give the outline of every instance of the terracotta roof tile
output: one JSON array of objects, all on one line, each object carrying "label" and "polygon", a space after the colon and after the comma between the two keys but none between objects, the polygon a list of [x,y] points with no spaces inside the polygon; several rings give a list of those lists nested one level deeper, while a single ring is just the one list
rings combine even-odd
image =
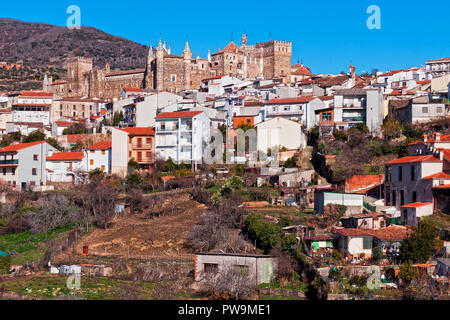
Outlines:
[{"label": "terracotta roof tile", "polygon": [[74,160],[82,160],[84,157],[84,153],[82,152],[60,152],[56,153],[53,153],[52,156],[47,157],[46,160],[51,161],[55,161]]},{"label": "terracotta roof tile", "polygon": [[382,240],[394,241],[395,240],[401,240],[405,238],[410,230],[408,227],[392,225],[386,228],[376,229],[367,229],[345,228],[334,228],[333,231],[338,234],[344,237],[355,237],[372,236]]},{"label": "terracotta roof tile", "polygon": [[166,112],[159,114],[156,118],[156,119],[173,118],[191,118],[204,112],[202,111],[181,111],[177,112]]},{"label": "terracotta roof tile", "polygon": [[315,96],[301,96],[299,97],[294,98],[276,99],[270,100],[265,103],[266,105],[279,104],[299,103],[306,103],[316,98]]},{"label": "terracotta roof tile", "polygon": [[428,205],[432,205],[432,203],[430,202],[416,202],[412,203],[401,206],[401,208],[415,208],[422,207]]},{"label": "terracotta roof tile", "polygon": [[68,121],[55,121],[56,125],[63,127],[70,127],[71,125],[72,124]]},{"label": "terracotta roof tile", "polygon": [[88,134],[73,134],[69,135],[66,135],[68,144],[69,143],[75,143],[88,136]]},{"label": "terracotta roof tile", "polygon": [[450,175],[444,172],[438,172],[438,173],[431,175],[427,176],[421,179],[450,179]]},{"label": "terracotta roof tile", "polygon": [[128,127],[126,128],[117,128],[120,130],[132,135],[155,135],[155,132],[154,127]]},{"label": "terracotta roof tile", "polygon": [[90,150],[100,149],[103,150],[112,148],[112,141],[104,141],[97,143],[88,148]]},{"label": "terracotta roof tile", "polygon": [[7,146],[7,147],[0,149],[0,152],[5,152],[18,151],[29,147],[43,143],[44,141],[35,141],[37,142],[24,143]]},{"label": "terracotta roof tile", "polygon": [[391,161],[384,163],[388,165],[391,164],[401,164],[406,163],[425,162],[440,162],[442,161],[438,159],[432,155],[422,155],[418,156],[408,156],[404,157]]}]

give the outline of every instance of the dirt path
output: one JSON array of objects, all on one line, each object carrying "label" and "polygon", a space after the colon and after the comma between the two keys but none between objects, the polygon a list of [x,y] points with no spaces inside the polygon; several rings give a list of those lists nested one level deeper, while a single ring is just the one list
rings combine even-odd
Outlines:
[{"label": "dirt path", "polygon": [[190,231],[192,226],[196,224],[206,208],[205,206],[189,199],[187,194],[178,195],[172,200],[177,202],[174,210],[165,216],[154,218],[147,218],[144,214],[132,215],[122,218],[116,219],[113,225],[106,230],[102,229],[95,229],[81,239],[76,246],[76,253],[81,254],[83,246],[89,246],[89,255],[116,256],[126,258],[156,257],[188,255],[191,253],[189,249],[184,247],[185,240]]}]

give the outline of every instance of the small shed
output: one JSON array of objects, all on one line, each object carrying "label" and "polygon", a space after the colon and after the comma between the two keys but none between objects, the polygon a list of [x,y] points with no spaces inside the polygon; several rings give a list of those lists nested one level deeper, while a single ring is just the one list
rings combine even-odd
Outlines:
[{"label": "small shed", "polygon": [[196,281],[204,281],[209,276],[214,276],[222,272],[226,272],[228,270],[239,270],[239,272],[245,272],[248,276],[255,286],[262,283],[269,283],[273,280],[277,270],[277,258],[274,256],[258,254],[222,253],[196,253],[194,257],[195,264],[194,271],[194,277]]}]

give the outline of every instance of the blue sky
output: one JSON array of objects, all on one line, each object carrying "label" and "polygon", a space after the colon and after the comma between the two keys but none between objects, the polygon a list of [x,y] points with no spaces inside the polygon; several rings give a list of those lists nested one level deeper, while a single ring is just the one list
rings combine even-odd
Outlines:
[{"label": "blue sky", "polygon": [[[40,22],[64,26],[68,17],[66,10],[69,5],[78,5],[81,10],[81,23],[146,45],[157,45],[160,35],[171,45],[172,53],[181,54],[187,38],[194,56],[199,52],[201,57],[206,57],[208,48],[213,52],[223,47],[230,41],[232,32],[235,43],[241,44],[241,33],[247,32],[249,45],[269,40],[269,32],[273,39],[293,41],[292,64],[300,59],[316,73],[337,73],[347,71],[350,63],[356,66],[358,73],[376,68],[382,71],[424,65],[426,60],[450,56],[450,26],[448,22],[450,11],[450,1],[446,0],[356,0],[314,1],[298,0],[294,1],[240,0],[217,1],[205,0],[186,1],[176,0],[165,1],[141,0],[132,1],[98,0],[46,0],[38,1],[20,0],[3,2],[0,7],[0,16],[27,21]],[[381,10],[381,30],[369,30],[365,24],[369,16],[366,12],[369,5],[378,5]]]}]

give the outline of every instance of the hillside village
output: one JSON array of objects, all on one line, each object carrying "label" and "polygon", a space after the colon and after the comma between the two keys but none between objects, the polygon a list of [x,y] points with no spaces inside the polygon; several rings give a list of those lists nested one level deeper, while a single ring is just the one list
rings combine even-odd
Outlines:
[{"label": "hillside village", "polygon": [[[317,73],[301,63],[291,65],[292,42],[275,40],[249,45],[245,33],[239,46],[232,41],[206,58],[193,57],[188,41],[181,56],[175,55],[164,41],[149,49],[147,64],[140,69],[112,70],[108,62],[104,68],[94,67],[91,57],[68,57],[66,79],[55,79],[46,74],[39,90],[0,92],[0,190],[0,295],[4,298],[23,299],[38,298],[129,299],[439,299],[449,299],[450,231],[450,58],[429,59],[424,66],[407,66],[403,69],[357,75],[357,66],[350,65],[348,73],[334,74]],[[65,287],[66,277],[73,274],[82,274],[82,288],[75,293]],[[0,61],[0,69],[17,67]]]}]

